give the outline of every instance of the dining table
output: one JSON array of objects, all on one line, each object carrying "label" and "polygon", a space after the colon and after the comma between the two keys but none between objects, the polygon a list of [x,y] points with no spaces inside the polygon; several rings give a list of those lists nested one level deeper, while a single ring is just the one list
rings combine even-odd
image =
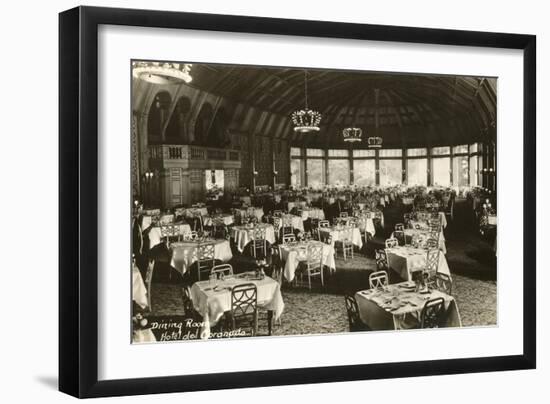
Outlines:
[{"label": "dining table", "polygon": [[143,309],[147,308],[148,304],[147,294],[147,290],[141,274],[139,270],[134,263],[132,266],[132,300]]},{"label": "dining table", "polygon": [[244,284],[253,283],[257,289],[257,307],[268,311],[268,334],[271,334],[271,319],[279,319],[284,309],[284,303],[280,288],[280,284],[275,280],[270,277],[265,275],[259,276],[254,272],[246,272],[236,275],[226,276],[222,279],[200,281],[196,282],[192,285],[190,295],[194,308],[202,317],[201,328],[200,335],[201,339],[208,339],[211,335],[211,327],[217,324],[225,313],[231,311],[231,303],[232,289],[236,286]]},{"label": "dining table", "polygon": [[[150,230],[148,234],[149,237],[150,247],[151,248],[161,243],[162,239],[162,234],[160,226],[153,226]],[[173,225],[176,226],[178,235],[182,235],[191,234],[191,228],[189,224],[185,223],[175,224]]]},{"label": "dining table", "polygon": [[336,241],[340,241],[348,235],[352,234],[349,238],[353,245],[357,246],[360,250],[363,246],[363,238],[362,240],[360,229],[356,227],[352,227],[339,225],[334,225],[332,226],[319,228],[320,236],[322,239],[326,239],[330,234],[332,237],[332,247]]},{"label": "dining table", "polygon": [[238,208],[234,210],[235,214],[235,216],[239,217],[242,224],[243,217],[244,218],[254,216],[258,221],[262,221],[261,220],[264,215],[264,211],[263,207],[249,207],[247,208]]},{"label": "dining table", "polygon": [[[304,231],[304,227],[302,217],[300,216],[289,214],[284,214],[281,216],[282,220],[281,227],[284,223],[285,226],[291,225],[293,228],[302,232]],[[279,232],[280,228],[280,226],[277,230],[275,231]]]},{"label": "dining table", "polygon": [[[424,212],[417,212],[417,216],[420,213],[420,215],[425,217],[425,219],[411,219],[410,222],[411,227],[416,228],[418,225],[422,228],[429,228],[428,218],[432,215],[429,213]],[[440,220],[442,228],[444,229],[446,228],[448,224],[445,213],[443,212],[438,212],[438,219]]]},{"label": "dining table", "polygon": [[[425,241],[430,237],[431,233],[428,229],[419,229],[405,228],[404,231],[405,237],[405,241],[406,245],[411,245],[412,241],[415,236],[420,237]],[[446,247],[446,243],[444,235],[442,231],[439,232],[438,245],[440,250],[445,254],[447,253]],[[395,239],[395,233],[392,233],[391,237]]]},{"label": "dining table", "polygon": [[231,230],[231,236],[233,239],[238,250],[242,253],[249,242],[253,240],[255,230],[260,229],[265,229],[265,240],[271,244],[275,244],[275,233],[274,226],[270,224],[264,223],[260,223],[252,226],[246,225],[233,226]]},{"label": "dining table", "polygon": [[213,226],[214,224],[219,225],[230,225],[234,223],[234,216],[231,214],[222,214],[218,215],[207,215],[203,216],[203,225],[206,226]]},{"label": "dining table", "polygon": [[203,239],[201,240],[194,240],[178,242],[173,242],[170,244],[171,260],[170,265],[183,275],[187,272],[191,265],[198,260],[197,254],[197,250],[200,244],[210,243],[214,244],[214,259],[224,262],[227,262],[231,260],[233,256],[231,250],[229,241],[225,239]]},{"label": "dining table", "polygon": [[358,307],[360,319],[372,330],[400,330],[420,327],[422,309],[427,301],[438,298],[443,298],[445,311],[442,326],[447,327],[461,327],[462,325],[458,307],[454,298],[450,295],[435,289],[430,289],[426,292],[416,291],[414,282],[407,281],[385,286],[381,288],[374,288],[358,291],[355,295]]},{"label": "dining table", "polygon": [[[401,278],[408,281],[412,280],[412,272],[425,268],[427,260],[427,250],[423,248],[419,248],[411,246],[399,246],[391,248],[387,248],[386,253],[388,260],[388,266],[400,275]],[[440,253],[437,271],[445,274],[451,277],[450,270],[446,259],[445,254]]]},{"label": "dining table", "polygon": [[284,269],[283,273],[285,278],[288,282],[292,282],[295,277],[295,273],[299,263],[307,260],[307,250],[309,246],[322,246],[322,264],[330,269],[333,273],[336,269],[334,254],[334,247],[319,241],[313,240],[308,241],[301,241],[291,242],[279,245],[279,250],[281,259],[284,263]]},{"label": "dining table", "polygon": [[301,216],[303,221],[310,219],[325,220],[325,215],[323,210],[319,208],[315,208],[305,207],[301,209]]}]

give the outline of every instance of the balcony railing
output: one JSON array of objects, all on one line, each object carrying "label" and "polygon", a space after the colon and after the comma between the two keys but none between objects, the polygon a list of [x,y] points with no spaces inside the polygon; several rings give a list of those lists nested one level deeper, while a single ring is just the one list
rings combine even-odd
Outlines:
[{"label": "balcony railing", "polygon": [[166,160],[207,160],[230,161],[240,161],[240,151],[204,147],[189,145],[149,145],[149,156],[151,159]]}]

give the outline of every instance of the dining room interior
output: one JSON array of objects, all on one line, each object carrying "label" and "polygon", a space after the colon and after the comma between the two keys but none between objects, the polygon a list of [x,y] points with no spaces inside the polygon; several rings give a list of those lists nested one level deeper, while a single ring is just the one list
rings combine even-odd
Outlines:
[{"label": "dining room interior", "polygon": [[250,337],[271,337],[356,332],[431,330],[442,328],[497,326],[497,78],[426,73],[382,72],[295,67],[232,65],[196,62],[132,60],[130,68],[132,80],[131,143],[131,234],[132,338],[134,343]]}]

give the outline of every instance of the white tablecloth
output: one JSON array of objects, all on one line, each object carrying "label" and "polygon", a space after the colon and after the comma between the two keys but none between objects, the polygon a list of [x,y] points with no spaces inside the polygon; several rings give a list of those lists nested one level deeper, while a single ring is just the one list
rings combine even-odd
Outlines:
[{"label": "white tablecloth", "polygon": [[191,218],[197,215],[204,216],[208,215],[208,211],[206,207],[202,207],[200,208],[189,208],[185,210],[184,216],[188,218]]},{"label": "white tablecloth", "polygon": [[[294,215],[288,214],[282,216],[283,221],[290,221],[290,224],[291,222],[293,228],[303,232],[304,230],[303,222],[302,217]],[[280,229],[281,228],[275,230],[277,230],[277,233]]]},{"label": "white tablecloth", "polygon": [[306,206],[307,205],[307,201],[295,201],[291,202],[288,202],[287,207],[288,211],[290,211],[295,207],[302,208]]},{"label": "white tablecloth", "polygon": [[[415,270],[422,269],[426,267],[427,254],[427,250],[406,246],[399,246],[394,248],[386,249],[389,267],[395,271],[405,280],[411,280],[411,272]],[[447,261],[445,255],[440,253],[439,256],[439,261],[438,272],[444,273],[451,276]]]},{"label": "white tablecloth", "polygon": [[[252,239],[254,233],[254,229],[246,226],[234,226],[231,231],[231,236],[234,240],[237,247],[240,252],[242,252],[246,246]],[[265,228],[266,234],[266,240],[271,244],[275,244],[275,233],[273,225],[263,223],[255,226]]]},{"label": "white tablecloth", "polygon": [[[410,222],[412,227],[416,227],[417,224],[423,227],[428,228],[428,222],[423,220],[411,220]],[[441,223],[442,227],[442,228],[446,228],[448,223],[447,222],[446,216],[444,212],[438,212],[438,217]]]},{"label": "white tablecloth", "polygon": [[322,256],[323,262],[322,260],[323,265],[329,267],[331,271],[335,271],[336,269],[334,257],[334,247],[318,241],[310,241],[308,242],[301,242],[279,245],[280,252],[282,261],[285,262],[284,273],[285,278],[290,282],[294,280],[296,270],[300,261],[306,260],[307,256],[307,245],[322,245],[323,249]]},{"label": "white tablecloth", "polygon": [[427,300],[442,297],[445,301],[445,307],[447,312],[447,316],[445,320],[445,326],[450,327],[461,327],[461,321],[457,305],[453,297],[437,290],[433,290],[428,294],[423,294],[405,289],[400,285],[407,285],[407,282],[389,285],[386,290],[374,289],[365,290],[357,292],[355,296],[358,305],[360,318],[372,330],[396,330],[409,328],[415,324],[419,325],[420,321],[422,308]]},{"label": "white tablecloth", "polygon": [[140,272],[138,268],[133,264],[132,271],[132,277],[133,281],[132,286],[132,298],[141,308],[145,309],[148,305],[147,294],[147,290]]},{"label": "white tablecloth", "polygon": [[305,208],[302,210],[302,214],[301,216],[303,221],[304,221],[310,218],[313,219],[324,220],[325,218],[324,212],[322,209],[316,208]]},{"label": "white tablecloth", "polygon": [[[149,232],[150,248],[154,247],[155,245],[160,244],[161,240],[161,231],[160,227],[153,227]],[[190,225],[186,224],[182,224],[178,225],[175,225],[179,227],[179,234],[183,235],[184,234],[189,234],[191,233],[191,229]]]},{"label": "white tablecloth", "polygon": [[[407,244],[410,244],[414,235],[420,235],[426,240],[428,239],[430,234],[429,230],[408,229],[408,227],[405,231],[405,240]],[[445,238],[443,232],[439,232],[439,238],[438,242],[439,248],[445,255],[446,253],[446,245]],[[395,237],[393,232],[391,237]]]},{"label": "white tablecloth", "polygon": [[321,236],[327,237],[329,234],[332,235],[333,246],[334,246],[334,242],[339,241],[346,233],[351,231],[351,242],[360,249],[361,249],[363,245],[363,241],[360,232],[358,228],[351,228],[351,230],[340,229],[336,226],[325,228],[320,228]]},{"label": "white tablecloth", "polygon": [[[170,248],[172,253],[171,266],[183,275],[193,263],[197,261],[197,249],[199,242],[195,241],[187,241],[183,242],[177,242],[171,243]],[[214,258],[223,262],[227,262],[232,259],[232,254],[229,241],[224,239],[225,240],[214,240],[215,245],[214,250]]]},{"label": "white tablecloth", "polygon": [[212,226],[214,223],[219,224],[223,223],[225,225],[230,225],[234,223],[234,219],[233,215],[227,214],[228,215],[214,216],[215,217],[209,216],[204,216],[203,219],[203,225],[206,226]]},{"label": "white tablecloth", "polygon": [[[257,288],[257,303],[258,307],[268,310],[272,310],[274,314],[274,318],[278,320],[284,309],[284,304],[280,289],[280,285],[274,280],[267,276],[261,280],[250,279],[245,276],[248,274],[241,274],[234,277],[224,279],[224,281],[205,281],[195,282],[191,289],[191,297],[195,310],[202,315],[203,319],[201,330],[201,338],[206,339],[210,337],[210,328],[217,323],[224,313],[231,310],[231,289],[239,284],[250,283],[254,283]],[[214,290],[215,285],[219,286]]]},{"label": "white tablecloth", "polygon": [[262,207],[251,207],[247,209],[235,209],[235,214],[241,217],[250,216],[252,213],[260,222],[264,214],[264,211]]}]

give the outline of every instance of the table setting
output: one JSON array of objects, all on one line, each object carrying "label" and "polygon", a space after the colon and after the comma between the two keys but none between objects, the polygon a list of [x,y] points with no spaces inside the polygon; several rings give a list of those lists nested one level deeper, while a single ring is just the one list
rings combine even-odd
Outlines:
[{"label": "table setting", "polygon": [[[391,248],[387,248],[386,251],[389,266],[400,275],[402,279],[408,280],[412,280],[412,273],[420,269],[424,269],[426,267],[427,255],[427,250],[423,248],[419,248],[412,246],[398,246]],[[447,261],[445,255],[440,253],[439,256],[438,272],[441,272],[451,276]]]},{"label": "table setting", "polygon": [[336,270],[334,255],[334,250],[333,246],[314,240],[309,240],[307,241],[297,241],[279,245],[279,248],[281,259],[284,263],[284,271],[283,273],[285,278],[288,282],[292,282],[295,276],[295,272],[300,262],[307,260],[307,252],[308,246],[323,246],[322,259],[322,263],[326,266],[333,272]]},{"label": "table setting", "polygon": [[170,265],[183,275],[186,273],[191,265],[198,260],[197,255],[197,250],[200,244],[214,244],[214,258],[219,261],[226,262],[230,261],[233,256],[231,250],[229,241],[225,239],[215,239],[205,237],[194,240],[170,243],[171,259]]},{"label": "table setting", "polygon": [[210,328],[215,325],[220,320],[224,313],[231,310],[231,294],[232,288],[241,284],[252,283],[256,285],[257,289],[257,307],[271,311],[276,321],[280,316],[284,309],[284,304],[280,289],[279,283],[261,272],[255,271],[242,273],[237,275],[231,275],[218,278],[195,282],[191,288],[190,296],[195,309],[203,318],[200,335],[202,339],[208,339],[211,333]]},{"label": "table setting", "polygon": [[265,239],[271,244],[275,244],[275,230],[273,225],[265,223],[255,224],[250,223],[245,225],[233,226],[231,230],[231,235],[236,245],[238,250],[242,253],[248,244],[253,238],[255,229],[265,229]]},{"label": "table setting", "polygon": [[398,330],[412,328],[418,328],[422,309],[427,301],[440,297],[444,298],[446,314],[445,327],[461,327],[461,321],[457,306],[453,297],[436,289],[430,289],[418,291],[415,282],[408,281],[389,285],[380,288],[376,288],[360,291],[355,294],[361,320],[373,330]]},{"label": "table setting", "polygon": [[346,226],[341,224],[337,224],[332,226],[319,228],[320,236],[325,238],[332,234],[332,245],[334,248],[334,243],[342,239],[347,234],[351,234],[350,239],[351,243],[361,249],[363,245],[363,240],[359,228]]}]

